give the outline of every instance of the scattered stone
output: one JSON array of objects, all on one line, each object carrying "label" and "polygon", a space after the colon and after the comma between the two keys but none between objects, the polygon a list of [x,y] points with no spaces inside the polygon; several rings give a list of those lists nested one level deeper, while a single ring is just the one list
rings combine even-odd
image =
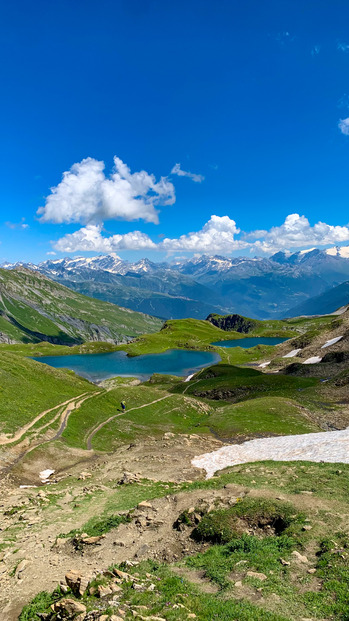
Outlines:
[{"label": "scattered stone", "polygon": [[112,594],[113,593],[112,589],[108,586],[99,585],[97,589],[97,595],[101,598]]},{"label": "scattered stone", "polygon": [[78,571],[74,570],[71,570],[66,573],[65,578],[67,586],[73,591],[74,595],[78,597],[83,595],[86,591],[88,587],[89,583],[89,578],[85,576]]},{"label": "scattered stone", "polygon": [[87,478],[91,478],[92,476],[92,474],[88,472],[81,472],[78,478],[78,480],[85,480]]},{"label": "scattered stone", "polygon": [[302,555],[297,551],[293,551],[292,554],[293,557],[297,560],[302,563],[307,563],[309,562],[307,557]]},{"label": "scattered stone", "polygon": [[28,565],[29,561],[25,559],[23,559],[18,565],[15,572],[15,575],[17,579],[21,579],[22,576],[21,575],[27,565]]},{"label": "scattered stone", "polygon": [[285,566],[290,566],[290,562],[287,561],[282,558],[279,559],[281,564]]},{"label": "scattered stone", "polygon": [[196,614],[193,613],[189,613],[187,616],[188,619],[192,619],[196,618]]},{"label": "scattered stone", "polygon": [[235,587],[240,588],[243,586],[242,581],[236,581],[234,584]]},{"label": "scattered stone", "polygon": [[315,568],[311,568],[307,570],[307,573],[312,575],[313,574],[317,573],[316,572],[316,569]]},{"label": "scattered stone", "polygon": [[130,472],[124,471],[122,478],[117,482],[121,485],[124,484],[128,484],[138,482],[140,481],[140,477],[137,475]]},{"label": "scattered stone", "polygon": [[302,528],[303,531],[310,531],[312,528],[312,526],[308,525],[304,525]]},{"label": "scattered stone", "polygon": [[135,579],[131,575],[116,568],[114,568],[113,571],[114,574],[122,580],[125,581],[132,581]]},{"label": "scattered stone", "polygon": [[105,538],[105,535],[99,535],[101,536],[85,537],[81,538],[81,540],[80,540],[83,544],[92,545],[102,545],[99,543],[101,539]]},{"label": "scattered stone", "polygon": [[148,509],[148,508],[152,509],[153,507],[153,506],[150,502],[146,501],[142,501],[136,506],[141,509]]},{"label": "scattered stone", "polygon": [[62,612],[72,616],[77,614],[86,613],[86,606],[81,603],[69,598],[65,598],[53,604],[51,607],[54,612]]},{"label": "scattered stone", "polygon": [[246,575],[249,577],[250,577],[263,581],[267,579],[267,576],[263,573],[256,572],[250,571],[248,571]]}]

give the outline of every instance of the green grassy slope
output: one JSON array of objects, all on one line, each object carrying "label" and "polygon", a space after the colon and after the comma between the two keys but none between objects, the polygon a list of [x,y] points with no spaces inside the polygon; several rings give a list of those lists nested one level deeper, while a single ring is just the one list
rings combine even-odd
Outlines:
[{"label": "green grassy slope", "polygon": [[96,391],[96,387],[85,380],[68,371],[58,370],[36,362],[8,352],[4,353],[0,352],[0,432],[5,434],[12,433],[30,421],[41,412],[80,394]]},{"label": "green grassy slope", "polygon": [[46,341],[68,345],[88,341],[102,341],[117,342],[147,332],[158,330],[163,323],[158,319],[119,307],[112,304],[83,296],[37,273],[22,269],[8,271],[0,269],[0,330],[12,340],[24,343]]}]

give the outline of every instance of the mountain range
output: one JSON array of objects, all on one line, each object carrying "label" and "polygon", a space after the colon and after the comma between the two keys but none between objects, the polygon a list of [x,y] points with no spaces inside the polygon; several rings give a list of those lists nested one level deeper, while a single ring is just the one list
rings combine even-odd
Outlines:
[{"label": "mountain range", "polygon": [[236,313],[257,319],[280,318],[292,315],[291,309],[298,308],[309,299],[331,290],[349,279],[349,247],[334,248],[324,250],[314,249],[294,253],[278,252],[269,258],[251,257],[230,258],[218,256],[202,256],[170,262],[152,262],[146,258],[134,263],[122,260],[117,254],[49,260],[37,264],[3,264],[2,268],[11,269],[19,265],[37,271],[77,292],[165,319],[189,317],[204,318],[211,313]]}]

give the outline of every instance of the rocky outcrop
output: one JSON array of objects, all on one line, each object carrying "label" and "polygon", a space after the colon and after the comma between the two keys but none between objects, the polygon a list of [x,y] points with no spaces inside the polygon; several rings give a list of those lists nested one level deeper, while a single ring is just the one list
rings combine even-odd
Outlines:
[{"label": "rocky outcrop", "polygon": [[224,316],[215,314],[211,314],[205,319],[217,327],[223,330],[228,331],[235,331],[241,333],[248,333],[254,330],[258,326],[258,322],[252,319],[246,318],[242,316],[237,314],[226,315]]}]

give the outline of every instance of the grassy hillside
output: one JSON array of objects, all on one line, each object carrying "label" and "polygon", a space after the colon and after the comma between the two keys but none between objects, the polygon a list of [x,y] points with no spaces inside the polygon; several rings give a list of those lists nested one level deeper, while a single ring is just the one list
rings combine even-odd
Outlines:
[{"label": "grassy hillside", "polygon": [[67,345],[89,341],[98,341],[119,342],[143,333],[158,330],[163,323],[158,319],[119,307],[112,304],[83,296],[35,272],[23,269],[18,269],[9,271],[0,269],[0,334],[2,342],[11,342],[34,343],[42,341]]},{"label": "grassy hillside", "polygon": [[96,387],[85,380],[68,371],[57,370],[29,359],[7,352],[0,352],[0,434],[11,434],[29,422],[41,412],[57,405],[75,396],[85,393],[95,391]]}]

